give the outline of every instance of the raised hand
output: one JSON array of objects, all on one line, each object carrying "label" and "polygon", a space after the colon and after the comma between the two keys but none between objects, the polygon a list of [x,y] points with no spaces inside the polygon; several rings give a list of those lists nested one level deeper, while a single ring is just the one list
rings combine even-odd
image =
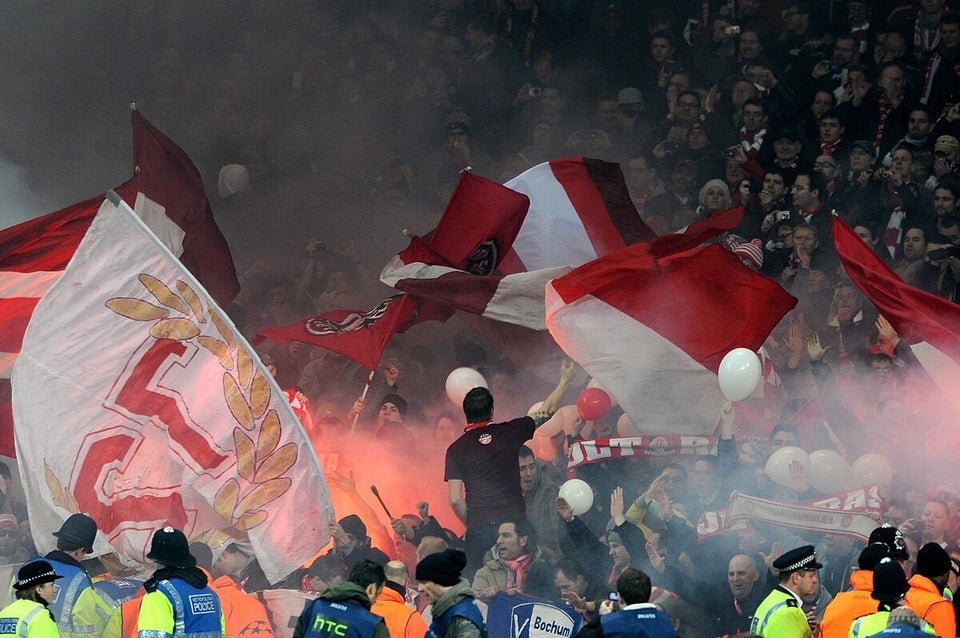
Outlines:
[{"label": "raised hand", "polygon": [[812,332],[806,337],[807,350],[808,356],[811,362],[816,362],[821,360],[826,353],[831,347],[829,345],[825,350],[821,345],[819,336],[816,332]]}]

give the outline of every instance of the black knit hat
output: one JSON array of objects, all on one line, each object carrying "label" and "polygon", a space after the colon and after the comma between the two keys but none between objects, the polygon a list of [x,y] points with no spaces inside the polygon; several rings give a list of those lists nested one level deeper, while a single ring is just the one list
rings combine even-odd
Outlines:
[{"label": "black knit hat", "polygon": [[74,513],[66,520],[58,531],[53,533],[53,536],[57,538],[66,546],[72,546],[76,548],[83,548],[87,554],[92,553],[93,549],[93,545],[97,534],[97,526],[94,520],[90,516],[80,513]]},{"label": "black knit hat", "polygon": [[918,550],[916,564],[916,573],[927,578],[932,578],[941,576],[951,571],[952,565],[949,554],[938,544],[930,541]]},{"label": "black knit hat", "polygon": [[338,522],[345,532],[355,537],[358,541],[362,542],[367,536],[367,529],[360,517],[354,514],[352,514],[342,518]]},{"label": "black knit hat", "polygon": [[462,571],[467,563],[466,554],[460,550],[454,549],[448,549],[441,552],[426,556],[416,565],[416,579],[420,582],[432,582],[442,586],[453,586],[459,582]]},{"label": "black knit hat", "polygon": [[377,409],[381,408],[388,403],[393,404],[397,409],[401,416],[401,418],[405,418],[408,410],[408,405],[405,399],[400,395],[391,393],[383,397]]},{"label": "black knit hat", "polygon": [[881,560],[890,557],[890,550],[884,543],[876,542],[868,545],[861,552],[858,558],[858,568],[862,570],[868,570],[872,571]]},{"label": "black knit hat", "polygon": [[876,565],[873,571],[873,590],[870,597],[883,603],[893,604],[905,596],[910,587],[902,567],[897,562],[887,558]]},{"label": "black knit hat", "polygon": [[25,564],[19,570],[17,574],[17,579],[13,586],[17,590],[22,590],[49,582],[51,582],[64,577],[55,572],[51,564],[44,560],[36,560]]},{"label": "black knit hat", "polygon": [[165,566],[179,568],[193,568],[198,563],[189,550],[189,544],[184,533],[172,527],[166,527],[156,531],[153,537],[150,551],[146,557]]}]

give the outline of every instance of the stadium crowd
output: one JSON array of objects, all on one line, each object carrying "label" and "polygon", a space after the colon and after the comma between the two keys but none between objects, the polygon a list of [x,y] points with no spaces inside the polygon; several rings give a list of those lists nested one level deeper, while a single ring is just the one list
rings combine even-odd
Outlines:
[{"label": "stadium crowd", "polygon": [[[267,583],[243,538],[212,532],[190,548],[157,549],[178,570],[203,566],[222,588],[255,592],[280,587],[319,595],[324,614],[352,603],[386,617],[391,636],[480,636],[484,620],[468,607],[508,592],[568,603],[587,623],[583,635],[633,635],[603,617],[635,611],[661,635],[846,636],[857,617],[887,611],[892,624],[931,625],[938,636],[958,636],[952,595],[960,575],[960,482],[952,471],[955,417],[891,325],[844,275],[830,235],[834,211],[910,285],[960,302],[960,16],[946,2],[745,0],[667,3],[573,0],[401,0],[332,8],[307,3],[280,19],[262,4],[237,17],[212,91],[203,90],[185,70],[194,42],[185,40],[187,14],[149,4],[169,32],[139,102],[174,139],[189,139],[204,127],[203,108],[217,118],[216,141],[190,151],[208,180],[213,208],[238,257],[242,293],[230,311],[245,334],[331,310],[368,307],[384,296],[376,277],[403,237],[386,235],[405,224],[424,232],[432,226],[464,168],[502,182],[550,158],[584,156],[620,163],[638,215],[657,233],[670,232],[732,206],[744,206],[742,223],[721,241],[749,267],[779,282],[799,301],[765,342],[763,392],[742,402],[720,405],[710,453],[603,459],[567,471],[568,452],[580,442],[641,434],[618,407],[526,446],[562,403],[574,403],[588,380],[567,362],[555,388],[510,359],[510,350],[463,329],[442,349],[427,325],[394,340],[363,400],[364,371],[344,357],[302,344],[263,343],[261,355],[291,398],[320,454],[344,515],[331,529],[333,547],[282,583]],[[845,530],[755,521],[718,532],[705,521],[727,510],[733,491],[777,503],[806,506],[862,483],[827,489],[816,475],[798,483],[771,474],[770,456],[785,448],[831,451],[849,461],[873,454],[877,527],[866,544]],[[4,489],[0,556],[17,565],[32,555],[25,509]],[[442,392],[445,372],[458,365],[481,369],[491,386],[453,409]],[[24,572],[23,588],[63,576],[56,559],[76,570],[92,538],[67,539],[42,569]],[[393,483],[413,514],[383,518],[358,487],[359,481]],[[583,513],[559,496],[561,484],[574,473],[590,485],[595,499]],[[260,239],[287,231],[295,249],[274,255]],[[773,625],[768,595],[779,595],[794,624]],[[220,601],[231,636],[230,608],[252,624],[246,604]],[[129,635],[117,597],[110,635]],[[379,625],[354,609],[356,625],[374,636]],[[310,217],[344,220],[305,232]],[[301,618],[297,636],[326,634]],[[348,439],[354,418],[362,445]],[[525,418],[529,402],[547,397]],[[382,466],[363,467],[376,454]]]}]

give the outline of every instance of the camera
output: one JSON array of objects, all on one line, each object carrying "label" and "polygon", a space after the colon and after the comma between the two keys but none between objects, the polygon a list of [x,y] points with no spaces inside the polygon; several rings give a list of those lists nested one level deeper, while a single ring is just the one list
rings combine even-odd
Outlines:
[{"label": "camera", "polygon": [[737,152],[738,146],[730,146],[725,151],[725,157],[729,159],[735,159],[737,156]]},{"label": "camera", "polygon": [[542,93],[542,89],[539,87],[534,87],[530,86],[532,87],[528,87],[528,96],[533,97],[539,97]]},{"label": "camera", "polygon": [[727,35],[739,35],[741,32],[741,27],[737,25],[733,25],[725,28],[723,32]]},{"label": "camera", "polygon": [[790,218],[791,214],[789,210],[779,210],[774,212],[775,219],[778,223],[786,220]]},{"label": "camera", "polygon": [[930,260],[937,261],[943,260],[952,257],[960,257],[960,246],[950,246],[941,248],[929,251],[927,254]]},{"label": "camera", "polygon": [[608,593],[608,600],[615,601],[619,601],[619,596],[617,592],[613,591]]},{"label": "camera", "polygon": [[832,62],[828,62],[826,65],[826,69],[828,74],[834,75],[840,72],[841,68],[839,64]]}]

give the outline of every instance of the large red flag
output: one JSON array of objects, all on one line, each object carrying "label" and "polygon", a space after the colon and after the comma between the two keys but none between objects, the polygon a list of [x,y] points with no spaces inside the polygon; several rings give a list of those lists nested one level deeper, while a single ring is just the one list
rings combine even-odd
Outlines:
[{"label": "large red flag", "polygon": [[546,289],[547,326],[559,345],[614,396],[642,432],[696,434],[712,430],[722,399],[716,373],[723,355],[737,346],[757,350],[782,316],[797,302],[775,282],[748,269],[737,257],[717,244],[674,254],[655,256],[649,244],[637,244],[579,267],[571,273],[551,282]]},{"label": "large red flag", "polygon": [[[423,239],[413,235],[410,247],[400,254],[411,260],[421,260],[481,276],[493,273],[518,232],[525,216],[528,204],[527,197],[480,176],[464,171],[436,228]],[[282,342],[298,341],[337,352],[371,370],[376,368],[386,346],[393,334],[403,332],[414,324],[427,320],[446,320],[452,311],[432,303],[430,299],[403,294],[388,298],[369,311],[349,310],[334,310],[284,326],[272,326],[259,331],[255,344],[266,338]]]},{"label": "large red flag", "polygon": [[960,386],[960,306],[954,303],[906,284],[838,216],[833,217],[832,235],[841,261],[852,281],[896,330],[900,337],[909,344],[924,369],[952,404],[956,413],[960,416],[960,398],[957,393]]},{"label": "large red flag", "polygon": [[[164,243],[197,277],[219,304],[226,305],[236,296],[239,287],[229,249],[211,214],[198,171],[183,151],[134,110],[132,116],[135,163],[135,175],[115,190],[138,214]],[[12,408],[10,401],[10,373],[35,306],[64,270],[90,225],[104,198],[101,194],[66,208],[0,231],[0,454],[14,456]]]}]

